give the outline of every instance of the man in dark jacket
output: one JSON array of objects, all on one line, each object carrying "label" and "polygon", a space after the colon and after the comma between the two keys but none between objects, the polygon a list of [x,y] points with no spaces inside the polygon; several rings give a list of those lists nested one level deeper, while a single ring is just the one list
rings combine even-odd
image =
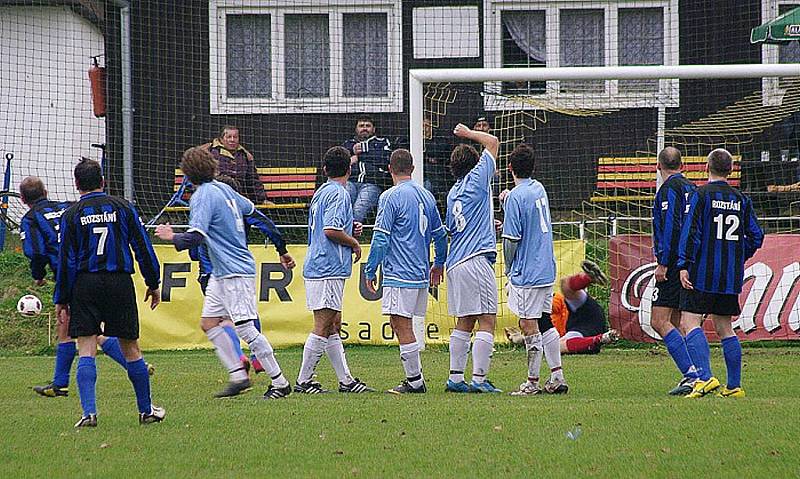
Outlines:
[{"label": "man in dark jacket", "polygon": [[389,158],[392,148],[388,139],[375,136],[375,129],[373,119],[368,116],[362,116],[357,119],[355,131],[355,137],[344,142],[342,146],[349,150],[351,154],[351,175],[346,187],[353,204],[353,215],[356,222],[363,223],[366,217],[376,209],[380,194],[391,182],[391,177],[388,171]]},{"label": "man in dark jacket", "polygon": [[238,126],[224,126],[219,137],[200,147],[209,151],[219,163],[219,174],[234,178],[242,187],[241,194],[256,204],[262,204],[266,202],[266,195],[263,185],[260,180],[254,161],[253,155],[241,145]]}]

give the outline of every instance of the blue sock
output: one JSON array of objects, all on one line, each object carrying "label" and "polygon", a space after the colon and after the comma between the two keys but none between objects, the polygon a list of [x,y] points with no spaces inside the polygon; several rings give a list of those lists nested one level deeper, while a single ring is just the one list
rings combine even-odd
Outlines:
[{"label": "blue sock", "polygon": [[698,377],[697,371],[692,362],[684,339],[680,334],[677,329],[673,329],[663,338],[669,352],[678,368],[684,377],[692,379]]},{"label": "blue sock", "polygon": [[149,414],[151,410],[150,383],[149,376],[146,364],[142,357],[138,360],[127,363],[128,376],[134,388],[137,400],[137,406],[140,413],[145,413]]},{"label": "blue sock", "polygon": [[76,346],[74,341],[68,341],[70,342],[58,343],[56,351],[56,357],[53,381],[54,386],[61,387],[67,387],[69,384],[69,379],[72,363],[76,354]]},{"label": "blue sock", "polygon": [[105,342],[101,346],[103,352],[124,368],[127,368],[127,362],[124,356],[120,346],[118,338],[114,337],[108,337]]},{"label": "blue sock", "polygon": [[262,331],[261,324],[259,319],[258,318],[253,320],[253,323],[255,327],[258,331],[260,334]]},{"label": "blue sock", "polygon": [[737,336],[731,336],[721,340],[724,358],[727,369],[727,388],[733,389],[741,386],[741,376],[742,354],[741,346]]},{"label": "blue sock", "polygon": [[712,376],[710,364],[710,351],[707,339],[701,327],[693,328],[686,336],[685,341],[688,353],[697,370],[697,374],[701,380],[706,381]]},{"label": "blue sock", "polygon": [[97,373],[95,357],[85,356],[79,358],[77,367],[76,380],[78,386],[79,394],[84,416],[97,413],[96,402],[96,387]]},{"label": "blue sock", "polygon": [[233,326],[225,326],[223,328],[230,338],[237,353],[237,357],[241,358],[244,354],[241,345],[240,340]]}]

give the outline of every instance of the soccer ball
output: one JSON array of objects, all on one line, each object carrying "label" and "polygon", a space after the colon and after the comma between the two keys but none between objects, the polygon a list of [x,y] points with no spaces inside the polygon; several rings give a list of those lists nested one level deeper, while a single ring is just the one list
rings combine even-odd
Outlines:
[{"label": "soccer ball", "polygon": [[25,316],[35,316],[40,314],[42,309],[42,304],[39,298],[33,295],[25,295],[19,299],[17,305],[17,309],[19,313]]}]

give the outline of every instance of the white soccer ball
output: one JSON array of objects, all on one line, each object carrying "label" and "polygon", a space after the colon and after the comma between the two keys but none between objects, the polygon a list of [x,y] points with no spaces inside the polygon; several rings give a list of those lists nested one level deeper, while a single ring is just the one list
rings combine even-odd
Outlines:
[{"label": "white soccer ball", "polygon": [[37,297],[33,295],[25,295],[19,299],[17,305],[17,309],[19,313],[25,316],[35,316],[40,314],[42,309],[42,305],[41,300]]}]

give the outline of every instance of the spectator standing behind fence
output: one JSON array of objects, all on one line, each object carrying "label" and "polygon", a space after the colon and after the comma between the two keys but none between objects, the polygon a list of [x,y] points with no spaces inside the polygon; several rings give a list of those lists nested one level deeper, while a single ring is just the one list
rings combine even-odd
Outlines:
[{"label": "spectator standing behind fence", "polygon": [[347,140],[342,145],[351,153],[351,176],[345,188],[351,197],[354,221],[363,223],[366,217],[376,209],[380,194],[391,182],[391,177],[388,171],[388,164],[392,148],[388,139],[375,136],[375,130],[374,123],[371,117],[364,115],[357,119],[354,138]]},{"label": "spectator standing behind fence", "polygon": [[221,131],[219,137],[208,143],[199,146],[209,151],[219,164],[219,174],[234,178],[242,187],[241,194],[256,204],[262,204],[266,202],[266,194],[256,169],[253,155],[241,145],[239,128],[235,126],[224,126]]}]

